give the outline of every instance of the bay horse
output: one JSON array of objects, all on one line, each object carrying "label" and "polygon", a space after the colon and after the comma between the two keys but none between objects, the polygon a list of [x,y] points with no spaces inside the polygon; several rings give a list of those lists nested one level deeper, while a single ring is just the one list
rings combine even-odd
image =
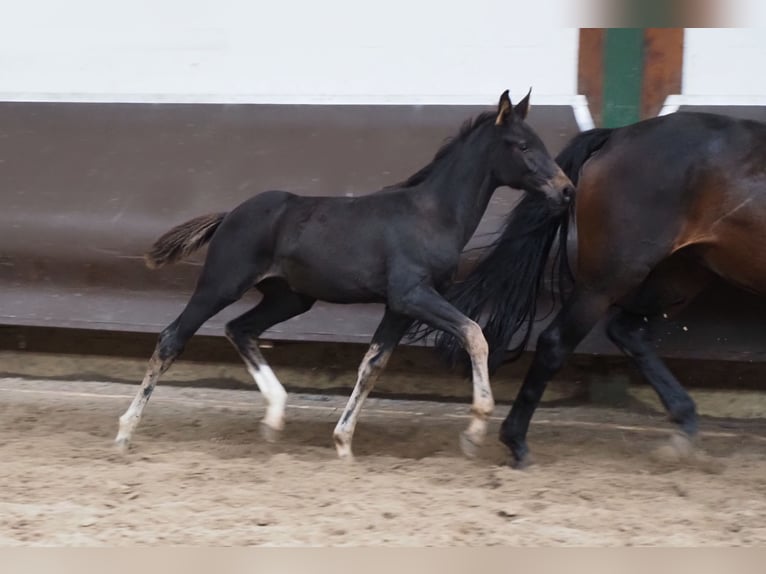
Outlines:
[{"label": "bay horse", "polygon": [[[444,293],[448,300],[471,319],[484,318],[484,331],[490,347],[490,374],[508,357],[514,358],[527,344],[541,282],[548,262],[559,272],[559,295],[565,298],[554,320],[540,333],[532,361],[514,403],[500,429],[500,440],[510,449],[512,466],[524,467],[530,460],[526,432],[548,382],[600,319],[608,316],[607,335],[635,365],[657,394],[677,428],[670,443],[681,456],[690,454],[699,428],[695,403],[650,345],[645,321],[683,308],[716,276],[744,290],[766,296],[766,124],[702,112],[680,112],[613,129],[598,128],[576,135],[557,157],[557,162],[578,188],[569,213],[555,213],[535,197],[527,194],[511,214],[495,246],[462,283],[456,283]],[[436,348],[454,363],[463,357],[450,335],[437,334]],[[576,265],[570,270],[565,249],[567,229],[572,218],[576,226]],[[558,250],[553,253],[553,238],[558,235]]]},{"label": "bay horse", "polygon": [[360,197],[306,197],[283,191],[266,191],[247,199],[229,212],[204,215],[178,225],[160,237],[145,256],[148,267],[157,268],[177,261],[209,243],[207,254],[193,294],[180,315],[161,332],[143,380],[132,403],[120,418],[116,444],[126,450],[160,375],[168,369],[203,323],[255,287],[263,294],[258,305],[226,324],[225,334],[240,354],[268,405],[261,427],[265,438],[273,439],[284,426],[285,390],[259,351],[257,339],[267,328],[309,311],[317,300],[340,304],[385,303],[383,316],[359,368],[355,388],[333,434],[338,457],[350,459],[353,433],[362,405],[395,348],[415,319],[455,336],[470,356],[473,367],[472,419],[460,442],[468,456],[485,438],[487,422],[494,406],[487,365],[488,347],[480,327],[449,304],[440,294],[457,268],[460,254],[478,225],[495,190],[502,185],[522,189],[550,204],[552,212],[563,210],[575,189],[526,120],[531,91],[514,107],[506,90],[500,97],[496,110],[483,113],[465,124],[456,137],[438,150],[432,162],[401,183]]}]

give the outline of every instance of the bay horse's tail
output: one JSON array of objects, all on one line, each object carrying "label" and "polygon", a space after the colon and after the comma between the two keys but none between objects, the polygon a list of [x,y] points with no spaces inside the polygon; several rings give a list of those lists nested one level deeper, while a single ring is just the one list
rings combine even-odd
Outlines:
[{"label": "bay horse's tail", "polygon": [[223,212],[201,216],[190,220],[171,229],[157,239],[150,249],[144,256],[147,267],[153,269],[174,263],[188,256],[208,243],[227,213]]},{"label": "bay horse's tail", "polygon": [[604,146],[615,130],[612,128],[596,128],[581,133],[574,137],[558,155],[555,160],[576,187],[578,183],[580,170],[589,157]]},{"label": "bay horse's tail", "polygon": [[[546,198],[535,194],[526,194],[509,215],[500,236],[493,244],[491,250],[470,273],[465,280],[452,285],[445,291],[445,297],[460,311],[481,325],[489,346],[489,368],[492,373],[505,361],[517,359],[527,347],[537,310],[538,298],[546,271],[546,264],[551,261],[553,296],[558,299],[565,298],[574,280],[567,256],[567,239],[573,204],[563,211],[552,207]],[[581,167],[589,157],[605,144],[613,130],[595,129],[577,135],[557,156],[556,161],[576,186]],[[453,365],[466,362],[467,356],[454,336],[438,331],[435,337],[435,349]],[[416,322],[410,330],[410,336],[418,341],[436,330]],[[522,336],[512,347],[511,342],[520,331]],[[554,244],[558,247],[551,257]]]}]

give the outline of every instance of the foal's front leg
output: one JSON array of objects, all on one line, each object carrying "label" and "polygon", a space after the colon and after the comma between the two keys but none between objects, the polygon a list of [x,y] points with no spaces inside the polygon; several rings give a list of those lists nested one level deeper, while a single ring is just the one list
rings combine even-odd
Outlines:
[{"label": "foal's front leg", "polygon": [[345,460],[353,460],[353,455],[351,446],[355,427],[364,401],[369,394],[387,363],[393,351],[412,322],[410,318],[396,313],[387,308],[383,318],[374,335],[370,346],[359,367],[357,382],[342,415],[337,424],[333,434],[338,457]]},{"label": "foal's front leg", "polygon": [[466,456],[474,457],[486,436],[488,425],[488,420],[494,410],[494,400],[490,385],[488,369],[488,345],[479,325],[461,313],[431,287],[420,285],[413,288],[396,300],[397,310],[456,337],[469,354],[472,364],[473,400],[471,411],[472,417],[468,428],[460,434],[460,448]]}]

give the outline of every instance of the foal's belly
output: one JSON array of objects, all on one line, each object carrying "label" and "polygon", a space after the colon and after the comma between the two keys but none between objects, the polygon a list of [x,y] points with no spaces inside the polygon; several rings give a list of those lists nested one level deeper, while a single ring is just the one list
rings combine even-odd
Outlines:
[{"label": "foal's belly", "polygon": [[318,300],[340,304],[385,302],[387,278],[385,272],[377,262],[366,262],[350,260],[336,261],[319,260],[314,262],[292,259],[287,259],[280,264],[280,274],[287,282],[292,290],[312,297]]}]

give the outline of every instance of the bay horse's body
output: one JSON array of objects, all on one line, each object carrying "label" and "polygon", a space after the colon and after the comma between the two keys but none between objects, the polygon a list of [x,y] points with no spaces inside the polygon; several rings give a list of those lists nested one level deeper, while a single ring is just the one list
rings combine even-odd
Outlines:
[{"label": "bay horse's body", "polygon": [[[634,363],[657,393],[680,432],[685,444],[698,433],[698,420],[694,402],[646,340],[645,319],[682,308],[716,276],[749,291],[766,296],[766,124],[705,113],[678,113],[615,129],[595,129],[576,136],[556,159],[577,187],[574,215],[577,233],[577,253],[574,286],[558,315],[539,337],[534,358],[512,408],[501,428],[501,440],[508,446],[516,464],[526,464],[528,452],[526,438],[529,424],[547,383],[600,318],[612,309],[607,329],[609,337]],[[514,284],[508,280],[526,257],[505,240],[461,283],[455,285],[447,298],[474,320],[488,310],[491,318],[484,330],[490,345],[490,365],[498,366],[514,334],[524,324],[528,329],[535,302],[522,309],[508,307],[508,301],[540,279],[544,258],[533,252],[536,269]],[[551,230],[568,223],[568,216],[551,215],[546,223],[526,237],[550,237]],[[517,208],[542,220],[549,209],[529,196]],[[518,212],[510,217],[505,239],[524,232]],[[441,349],[455,353],[454,343],[441,337]]]},{"label": "bay horse's body", "polygon": [[480,115],[437,153],[434,161],[401,184],[361,197],[304,197],[282,191],[264,192],[245,201],[230,212],[199,217],[170,230],[155,243],[146,260],[154,268],[179,260],[209,242],[209,249],[195,290],[183,312],[161,333],[146,375],[132,404],[121,418],[117,444],[126,448],[158,379],[181,353],[187,341],[205,321],[256,287],[264,296],[254,308],[226,325],[226,334],[243,359],[268,404],[262,427],[269,437],[283,428],[286,392],[258,350],[256,340],[267,328],[308,311],[317,300],[339,303],[385,303],[385,313],[359,369],[357,384],[334,433],[338,455],[350,458],[353,430],[363,402],[402,336],[415,319],[458,337],[472,359],[474,388],[473,419],[462,440],[465,451],[482,442],[493,403],[487,367],[487,345],[479,326],[445,301],[440,292],[456,270],[461,251],[476,228],[496,187],[510,185],[542,197],[561,211],[574,189],[525,120],[530,95],[513,108],[506,90],[495,111]]}]

